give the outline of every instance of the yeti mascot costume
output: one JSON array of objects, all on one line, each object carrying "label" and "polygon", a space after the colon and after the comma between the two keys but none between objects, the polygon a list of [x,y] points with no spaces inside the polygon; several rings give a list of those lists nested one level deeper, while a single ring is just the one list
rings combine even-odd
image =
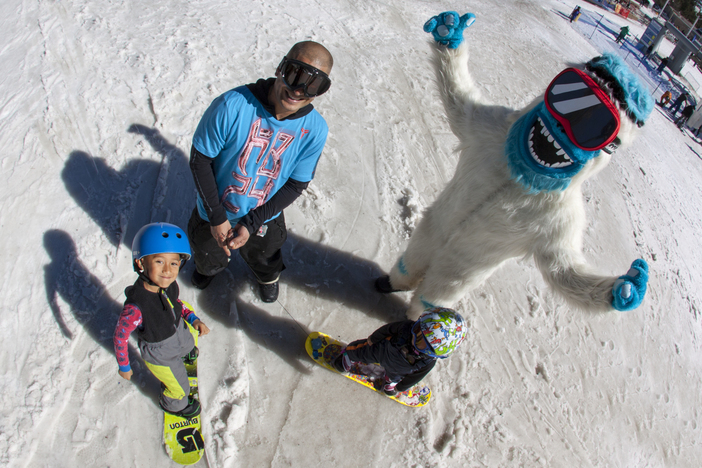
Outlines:
[{"label": "yeti mascot costume", "polygon": [[455,12],[445,12],[428,20],[423,29],[433,35],[434,63],[441,96],[452,131],[459,139],[460,158],[453,178],[430,208],[426,210],[405,251],[388,275],[376,279],[376,288],[383,293],[414,289],[407,317],[415,319],[429,306],[451,307],[466,292],[480,285],[504,262],[510,258],[533,256],[547,283],[573,305],[588,310],[630,310],[640,306],[646,291],[649,268],[644,260],[635,260],[626,274],[618,277],[602,276],[589,271],[582,254],[582,234],[586,224],[581,188],[582,183],[607,165],[614,150],[631,142],[637,129],[651,113],[654,99],[618,56],[608,54],[592,59],[583,69],[566,69],[553,80],[546,93],[524,109],[514,111],[484,104],[467,68],[467,46],[463,43],[463,30],[475,21],[473,13],[460,16]]}]

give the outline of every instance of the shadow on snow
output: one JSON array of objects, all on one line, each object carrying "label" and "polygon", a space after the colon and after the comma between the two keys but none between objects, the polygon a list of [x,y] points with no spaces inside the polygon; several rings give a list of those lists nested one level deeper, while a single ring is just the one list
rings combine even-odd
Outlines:
[{"label": "shadow on snow", "polygon": [[[95,222],[113,245],[124,244],[130,252],[132,241],[138,229],[150,222],[168,222],[185,227],[195,204],[196,194],[186,154],[168,141],[156,129],[134,124],[129,127],[128,131],[142,136],[161,155],[161,161],[131,160],[119,170],[115,170],[102,159],[81,151],[71,152],[62,172],[62,178],[68,191],[78,204]],[[383,273],[377,264],[337,249],[289,233],[283,252],[287,267],[281,278],[281,284],[332,302],[335,309],[355,309],[384,321],[402,319],[407,306],[400,298],[376,293],[371,282]],[[255,282],[246,265],[237,255],[232,255],[231,266],[218,276],[206,290],[198,293],[198,312],[204,312],[204,319],[212,319],[228,327],[240,329],[253,341],[271,350],[300,372],[308,372],[300,361],[307,360],[303,345],[309,330],[294,318],[280,317],[241,300],[240,296],[246,287],[255,287]],[[45,270],[47,296],[59,328],[68,339],[72,337],[62,318],[56,298],[58,292],[70,305],[71,311],[96,341],[113,353],[112,336],[122,304],[109,298],[104,286],[82,264],[77,256],[75,244],[66,232],[50,231],[45,234],[45,247],[53,261]],[[190,261],[180,275],[180,283],[189,285],[193,265]],[[305,316],[305,310],[290,310],[281,304],[285,310],[300,318]],[[130,349],[130,360],[140,362],[134,351]],[[156,384],[153,397],[157,400],[158,388]]]},{"label": "shadow on snow", "polygon": [[[59,296],[70,305],[70,309],[76,321],[86,330],[93,340],[112,353],[114,349],[112,337],[123,305],[112,299],[99,279],[92,274],[79,259],[76,246],[69,234],[60,230],[48,230],[43,237],[44,247],[51,259],[50,263],[44,267],[45,286],[47,299],[55,319],[64,336],[69,339],[73,339],[73,335],[65,323],[58,302]],[[130,362],[135,371],[132,382],[157,405],[160,392],[160,383],[146,369],[137,351],[130,344],[129,349]],[[118,378],[117,368],[115,363],[115,377]]]}]

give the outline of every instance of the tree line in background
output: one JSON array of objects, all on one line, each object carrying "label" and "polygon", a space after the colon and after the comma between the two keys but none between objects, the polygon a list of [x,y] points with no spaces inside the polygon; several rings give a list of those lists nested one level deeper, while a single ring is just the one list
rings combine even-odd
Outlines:
[{"label": "tree line in background", "polygon": [[662,8],[666,3],[675,10],[683,17],[687,20],[693,23],[697,20],[699,13],[701,0],[667,0],[654,0],[656,5]]}]

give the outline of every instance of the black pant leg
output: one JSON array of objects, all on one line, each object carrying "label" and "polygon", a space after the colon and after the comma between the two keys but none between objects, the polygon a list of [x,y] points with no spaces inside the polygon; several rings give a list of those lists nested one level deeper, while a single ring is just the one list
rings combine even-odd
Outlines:
[{"label": "black pant leg", "polygon": [[277,281],[281,273],[285,269],[281,249],[287,237],[287,230],[285,225],[284,214],[282,212],[278,217],[266,223],[267,229],[265,236],[261,237],[255,233],[251,235],[249,239],[245,245],[239,249],[240,255],[252,270],[258,281],[262,283],[268,283]]},{"label": "black pant leg", "polygon": [[210,223],[201,218],[197,209],[195,207],[188,224],[188,236],[194,261],[198,272],[203,275],[208,276],[213,276],[222,271],[228,266],[229,259],[212,235],[210,228]]}]

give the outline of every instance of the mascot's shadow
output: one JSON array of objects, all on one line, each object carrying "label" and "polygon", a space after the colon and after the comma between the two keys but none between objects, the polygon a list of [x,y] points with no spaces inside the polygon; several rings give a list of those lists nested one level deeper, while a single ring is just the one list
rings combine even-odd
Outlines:
[{"label": "mascot's shadow", "polygon": [[[66,232],[59,230],[50,230],[45,233],[43,238],[44,246],[52,262],[44,267],[45,288],[49,305],[62,334],[69,340],[73,340],[73,335],[65,321],[58,300],[58,295],[68,304],[75,319],[95,341],[105,348],[109,353],[114,355],[113,334],[123,305],[113,300],[99,279],[90,273],[79,259],[75,244]],[[135,371],[132,380],[136,387],[158,405],[161,384],[147,370],[137,351],[130,344],[129,349],[130,363]],[[117,373],[117,364],[115,361],[115,379],[121,379]]]},{"label": "mascot's shadow", "polygon": [[[133,238],[142,226],[151,222],[163,221],[186,227],[194,206],[196,194],[186,154],[164,138],[157,129],[133,123],[128,131],[142,136],[163,158],[161,162],[133,159],[119,170],[115,170],[102,159],[81,151],[71,152],[62,172],[62,178],[67,190],[81,207],[88,213],[113,245],[123,244],[130,251]],[[376,264],[335,249],[290,234],[283,250],[288,269],[282,275],[281,282],[348,307],[357,309],[385,320],[402,318],[407,305],[396,297],[385,297],[374,291],[372,280],[383,273]],[[261,309],[237,299],[244,286],[254,283],[247,267],[234,252],[232,258],[237,267],[230,267],[227,285],[218,284],[219,278],[207,289],[199,293],[196,313],[204,312],[203,320],[212,319],[231,327],[241,328],[250,339],[272,350],[298,370],[305,371],[298,359],[307,359],[303,344],[308,332],[296,319],[273,316]],[[73,257],[78,264],[74,243],[66,233],[50,230],[45,246],[50,253],[70,243]],[[46,274],[47,290],[70,290],[74,284],[51,272],[58,267],[51,267]],[[113,351],[111,337],[122,305],[112,301],[114,317],[107,333],[108,341],[102,341],[93,334],[108,350]],[[180,286],[189,285],[193,266],[191,261],[178,279]],[[58,307],[52,306],[57,323],[65,335],[70,338],[70,333],[62,319]],[[82,276],[97,281],[81,264]],[[304,311],[290,311],[296,318],[304,320]],[[231,303],[236,303],[237,316],[230,315]]]}]

